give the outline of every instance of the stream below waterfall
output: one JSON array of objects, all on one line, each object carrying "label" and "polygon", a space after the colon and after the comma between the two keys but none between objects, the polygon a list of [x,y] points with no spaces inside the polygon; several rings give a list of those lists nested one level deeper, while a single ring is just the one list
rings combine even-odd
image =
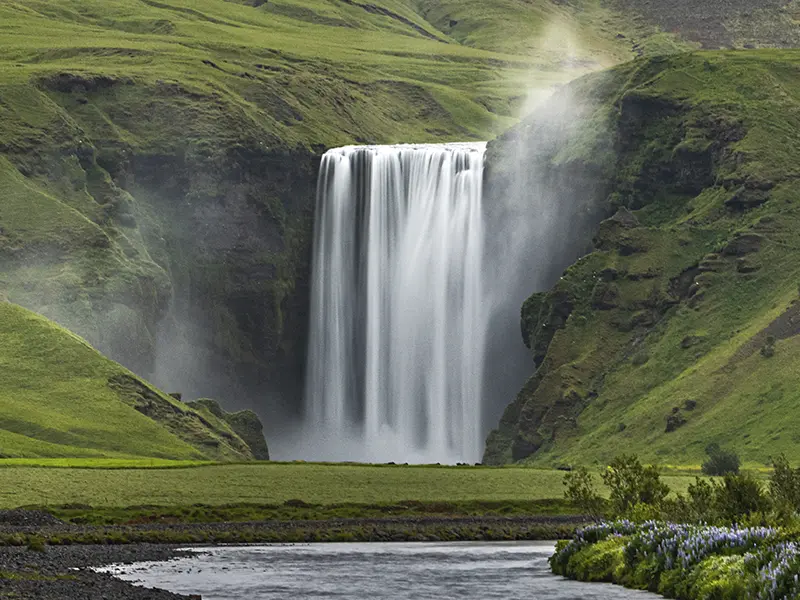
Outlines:
[{"label": "stream below waterfall", "polygon": [[305,600],[332,599],[363,600],[493,600],[617,600],[659,598],[654,595],[605,584],[589,584],[567,580],[550,574],[547,559],[555,549],[552,542],[494,543],[472,543],[349,543],[200,548],[196,557],[179,559],[162,563],[144,563],[109,567],[103,570],[126,580],[149,587],[157,587],[184,594],[198,594],[205,600],[272,600],[301,598]]}]

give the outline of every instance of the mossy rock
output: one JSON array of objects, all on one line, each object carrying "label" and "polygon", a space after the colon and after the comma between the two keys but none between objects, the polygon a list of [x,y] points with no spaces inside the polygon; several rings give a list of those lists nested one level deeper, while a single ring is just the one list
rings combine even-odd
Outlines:
[{"label": "mossy rock", "polygon": [[186,403],[193,408],[206,411],[228,424],[233,431],[247,444],[254,457],[258,460],[269,460],[269,450],[264,435],[262,422],[252,410],[246,410],[230,413],[224,410],[216,400],[204,398]]}]

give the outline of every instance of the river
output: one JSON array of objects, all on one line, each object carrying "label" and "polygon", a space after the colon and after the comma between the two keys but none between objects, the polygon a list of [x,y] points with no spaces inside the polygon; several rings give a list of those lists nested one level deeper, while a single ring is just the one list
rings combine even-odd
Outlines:
[{"label": "river", "polygon": [[157,587],[184,594],[200,594],[203,600],[276,600],[280,599],[415,600],[602,600],[653,599],[659,596],[604,584],[588,584],[566,580],[550,573],[547,560],[555,547],[549,542],[524,543],[368,543],[287,545],[199,548],[197,556],[161,563],[142,563],[104,568],[123,579],[150,587]]}]

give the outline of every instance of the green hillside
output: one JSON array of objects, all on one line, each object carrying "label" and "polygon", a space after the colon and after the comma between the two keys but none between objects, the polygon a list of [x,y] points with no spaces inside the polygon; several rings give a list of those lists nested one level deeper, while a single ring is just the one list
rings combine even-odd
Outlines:
[{"label": "green hillside", "polygon": [[701,53],[638,61],[576,83],[580,90],[593,90],[595,105],[576,129],[579,133],[552,159],[551,168],[562,169],[574,161],[592,168],[599,200],[613,217],[603,222],[594,238],[594,251],[569,268],[551,291],[532,296],[522,309],[522,331],[539,369],[504,415],[500,428],[490,436],[487,461],[523,460],[537,464],[596,463],[627,450],[652,461],[671,464],[700,464],[707,444],[715,442],[738,451],[746,462],[763,464],[779,452],[799,460],[800,398],[800,261],[800,199],[796,185],[800,151],[800,51],[763,51]]},{"label": "green hillside", "polygon": [[633,56],[632,39],[674,50],[676,43],[647,25],[629,23],[594,0],[565,4],[511,0],[496,3],[383,0],[367,4],[349,0],[281,0],[237,2],[221,0],[17,1],[0,3],[0,288],[10,300],[51,318],[77,333],[108,356],[164,388],[196,397],[217,397],[227,406],[263,409],[269,427],[281,427],[270,415],[297,411],[305,347],[311,217],[319,156],[327,147],[351,143],[488,139],[515,123],[529,93]]},{"label": "green hillside", "polygon": [[201,415],[155,389],[118,365],[100,355],[83,340],[51,322],[22,308],[6,302],[0,302],[0,453],[4,457],[82,457],[244,460],[252,458],[251,450],[224,422],[209,415]]}]

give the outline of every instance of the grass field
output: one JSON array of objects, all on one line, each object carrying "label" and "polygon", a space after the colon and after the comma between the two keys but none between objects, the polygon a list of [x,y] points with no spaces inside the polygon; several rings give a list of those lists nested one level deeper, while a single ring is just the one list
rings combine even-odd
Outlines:
[{"label": "grass field", "polygon": [[[562,498],[564,472],[512,467],[500,468],[299,464],[255,464],[217,465],[167,469],[148,469],[50,468],[19,466],[0,469],[0,506],[84,504],[99,507],[147,505],[191,505],[197,503],[211,505],[236,503],[279,504],[291,499],[317,504],[358,503],[391,503],[410,500],[458,502],[474,500],[493,501],[526,501]],[[693,478],[685,475],[667,475],[664,480],[676,491],[684,491]]]}]

